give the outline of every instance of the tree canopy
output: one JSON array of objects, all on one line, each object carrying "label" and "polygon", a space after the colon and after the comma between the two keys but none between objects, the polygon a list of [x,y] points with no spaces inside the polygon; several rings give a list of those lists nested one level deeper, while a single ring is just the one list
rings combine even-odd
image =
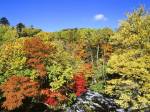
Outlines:
[{"label": "tree canopy", "polygon": [[9,27],[10,24],[7,18],[6,17],[2,17],[1,19],[0,17],[0,25],[8,25]]},{"label": "tree canopy", "polygon": [[5,18],[0,18],[0,92],[0,104],[2,104],[1,109],[9,111],[19,111],[23,108],[25,112],[33,102],[39,102],[47,105],[51,109],[57,110],[62,109],[64,112],[67,106],[68,107],[74,103],[75,99],[83,94],[89,89],[93,91],[101,93],[113,98],[118,105],[123,108],[130,111],[142,111],[142,109],[150,107],[150,14],[141,7],[131,13],[128,13],[127,18],[121,22],[119,28],[115,31],[110,28],[102,28],[98,29],[86,28],[82,28],[66,29],[55,32],[45,32],[39,29],[28,27],[22,23],[18,23],[15,27],[9,26],[9,21]]}]

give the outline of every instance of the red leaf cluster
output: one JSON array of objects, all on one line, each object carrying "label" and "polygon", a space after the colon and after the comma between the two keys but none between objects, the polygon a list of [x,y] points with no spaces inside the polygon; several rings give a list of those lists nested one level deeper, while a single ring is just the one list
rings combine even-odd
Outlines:
[{"label": "red leaf cluster", "polygon": [[66,96],[61,94],[61,93],[56,91],[52,91],[49,89],[43,89],[42,91],[41,89],[41,94],[45,96],[44,103],[48,104],[52,106],[57,106],[59,102],[66,100]]},{"label": "red leaf cluster", "polygon": [[86,80],[83,73],[81,72],[78,73],[74,75],[74,80],[75,82],[74,87],[76,92],[76,96],[80,96],[82,94],[86,92]]},{"label": "red leaf cluster", "polygon": [[8,110],[12,110],[22,105],[23,102],[22,101],[28,97],[35,97],[38,93],[39,92],[38,89],[39,87],[37,82],[30,80],[30,78],[22,76],[17,76],[13,75],[15,76],[11,76],[5,83],[1,85],[1,89],[3,93],[4,92],[3,94],[6,99],[3,104],[2,107],[6,108]]},{"label": "red leaf cluster", "polygon": [[58,101],[55,99],[57,98],[49,97],[43,102],[45,103],[52,106],[57,106],[58,105]]}]

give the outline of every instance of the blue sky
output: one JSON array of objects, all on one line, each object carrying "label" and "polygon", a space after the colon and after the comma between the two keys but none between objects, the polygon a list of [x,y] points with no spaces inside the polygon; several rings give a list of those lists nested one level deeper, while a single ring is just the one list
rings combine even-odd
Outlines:
[{"label": "blue sky", "polygon": [[27,26],[33,25],[35,27],[43,29],[45,31],[56,31],[60,30],[64,28],[76,28],[74,27],[81,28],[86,27],[93,28],[110,27],[114,29],[118,27],[118,21],[125,18],[125,14],[128,12],[132,11],[138,7],[142,4],[144,5],[146,9],[150,10],[150,0],[0,0],[0,17],[4,16],[8,18],[11,24],[11,25],[15,26],[17,23],[22,22]]}]

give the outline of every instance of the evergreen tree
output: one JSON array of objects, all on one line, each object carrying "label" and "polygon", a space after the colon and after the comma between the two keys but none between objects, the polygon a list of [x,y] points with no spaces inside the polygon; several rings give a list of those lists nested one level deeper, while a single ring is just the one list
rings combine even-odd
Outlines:
[{"label": "evergreen tree", "polygon": [[18,32],[19,37],[21,37],[21,34],[24,27],[25,29],[25,25],[22,23],[18,23],[16,26],[17,34]]},{"label": "evergreen tree", "polygon": [[7,18],[6,17],[2,17],[0,20],[0,25],[8,25],[9,27],[10,24]]}]

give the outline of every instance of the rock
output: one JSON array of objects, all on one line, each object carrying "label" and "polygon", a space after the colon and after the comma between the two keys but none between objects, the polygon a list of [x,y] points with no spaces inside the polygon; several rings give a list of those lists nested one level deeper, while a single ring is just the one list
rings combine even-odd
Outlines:
[{"label": "rock", "polygon": [[120,108],[114,103],[113,99],[109,98],[106,97],[101,94],[97,93],[98,92],[93,92],[89,90],[86,93],[77,98],[76,102],[70,107],[67,110],[67,112],[125,112],[125,110]]}]

